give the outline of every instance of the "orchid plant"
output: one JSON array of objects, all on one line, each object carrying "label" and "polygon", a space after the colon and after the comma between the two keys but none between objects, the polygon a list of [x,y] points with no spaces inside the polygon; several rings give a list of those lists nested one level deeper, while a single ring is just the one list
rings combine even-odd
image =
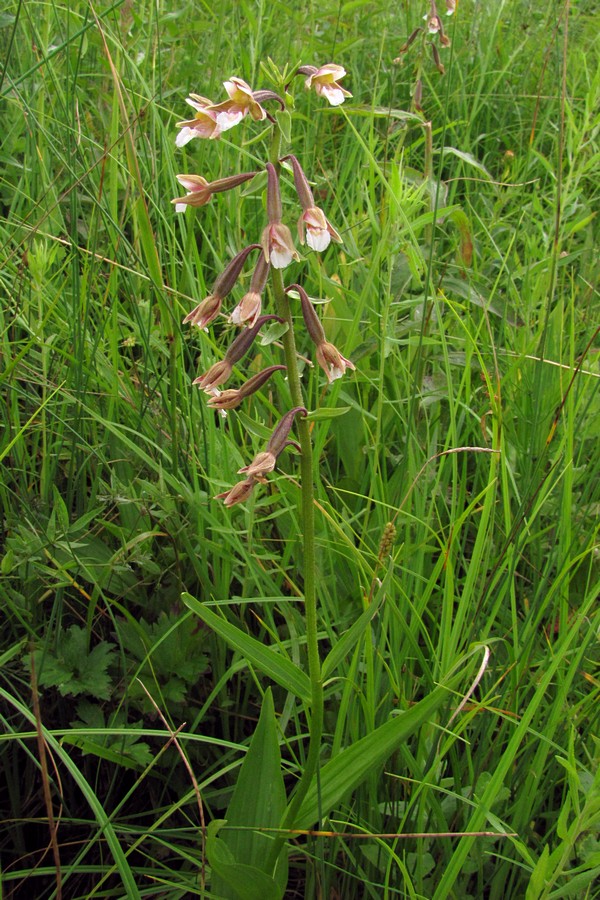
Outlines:
[{"label": "orchid plant", "polygon": [[[290,88],[296,75],[304,76],[306,88],[335,107],[352,95],[339,84],[346,74],[341,66],[329,63],[320,67],[302,66],[279,73],[271,63],[271,78],[280,91],[254,90],[238,76],[223,83],[229,99],[214,103],[202,96],[191,93],[186,102],[194,109],[194,117],[179,122],[176,145],[181,148],[195,139],[215,140],[247,119],[268,129],[269,158],[262,171],[266,172],[266,224],[257,239],[234,256],[216,280],[211,293],[186,315],[183,322],[204,330],[223,314],[240,330],[220,360],[193,381],[209,397],[207,405],[226,414],[262,388],[271,377],[286,375],[292,407],[283,411],[265,448],[239,470],[244,479],[216,496],[228,507],[246,502],[258,486],[266,484],[282,452],[289,446],[299,453],[299,499],[304,555],[303,584],[308,674],[301,672],[309,726],[309,743],[302,775],[288,800],[281,790],[259,822],[251,822],[242,811],[236,824],[249,826],[270,825],[281,829],[265,848],[265,837],[260,848],[242,847],[232,835],[217,839],[210,829],[207,850],[213,873],[212,889],[222,896],[239,896],[235,893],[236,865],[251,865],[272,881],[265,895],[281,896],[285,883],[285,833],[298,823],[298,814],[317,773],[323,726],[323,681],[317,634],[317,600],[315,570],[314,471],[309,419],[298,362],[296,327],[300,320],[314,345],[316,359],[330,383],[356,367],[327,339],[317,311],[303,286],[295,281],[286,287],[283,275],[290,263],[302,261],[291,231],[283,219],[280,181],[284,166],[291,173],[299,204],[298,241],[312,252],[323,253],[331,243],[342,243],[342,237],[315,201],[308,178],[295,154],[283,151],[282,144],[290,142],[290,108],[294,108]],[[223,388],[267,321],[280,322],[284,363],[265,368],[235,388]],[[173,200],[177,212],[209,204],[214,195],[237,188],[257,177],[260,168],[210,182],[196,173],[176,176],[188,193]],[[223,313],[222,306],[253,252],[257,252],[249,289],[237,304]],[[228,825],[236,818],[238,807],[247,809],[248,797],[242,802],[235,797],[244,789],[244,767],[228,812]],[[218,631],[220,620],[188,596],[185,602]],[[274,309],[265,313],[267,286]],[[257,731],[271,727],[262,714]],[[302,319],[292,316],[299,297]],[[262,781],[277,781],[283,777],[273,772]],[[239,649],[230,631],[222,636]],[[243,766],[251,767],[253,756],[250,750]],[[246,642],[243,652],[253,654]],[[273,751],[279,757],[277,738]]]}]

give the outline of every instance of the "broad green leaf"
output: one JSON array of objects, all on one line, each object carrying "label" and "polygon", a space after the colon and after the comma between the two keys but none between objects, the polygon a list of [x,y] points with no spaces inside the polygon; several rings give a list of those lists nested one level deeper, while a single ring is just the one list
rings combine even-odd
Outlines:
[{"label": "broad green leaf", "polygon": [[[279,825],[286,807],[286,795],[282,772],[276,720],[270,687],[265,694],[258,723],[242,765],[227,812],[228,829],[222,838],[236,863],[256,867],[265,871],[264,865],[269,854],[271,839],[268,834],[255,830],[255,828],[275,828]],[[280,895],[285,891],[287,880],[287,858],[277,871]],[[223,893],[223,886],[214,881],[212,887],[217,894]]]},{"label": "broad green leaf", "polygon": [[290,660],[275,649],[266,646],[216,614],[190,595],[184,592],[181,597],[187,607],[227,642],[229,646],[241,653],[246,659],[274,681],[306,702],[310,701],[311,691],[309,677]]},{"label": "broad green leaf", "polygon": [[214,820],[208,825],[206,851],[213,875],[213,884],[211,893],[223,900],[281,900],[282,895],[273,879],[260,869],[253,866],[237,863],[233,855],[225,843],[217,834],[224,824],[224,820]]},{"label": "broad green leaf", "polygon": [[429,695],[409,709],[377,728],[370,734],[343,750],[322,768],[319,783],[313,782],[301,806],[294,828],[309,828],[318,820],[320,809],[325,816],[366,779],[368,775],[384,763],[399,745],[419,729],[448,698],[449,694],[447,688],[438,686]]}]

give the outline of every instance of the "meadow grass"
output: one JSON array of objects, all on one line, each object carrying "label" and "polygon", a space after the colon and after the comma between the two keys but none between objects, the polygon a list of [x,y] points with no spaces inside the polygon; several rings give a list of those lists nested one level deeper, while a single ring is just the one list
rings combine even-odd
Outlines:
[{"label": "meadow grass", "polygon": [[[394,64],[428,4],[231,2],[87,4],[11,0],[0,15],[2,137],[0,179],[2,602],[0,705],[1,897],[213,897],[204,826],[224,815],[269,686],[273,697],[285,783],[290,789],[304,770],[307,729],[306,706],[196,618],[180,598],[186,593],[297,665],[304,666],[303,577],[296,462],[291,455],[266,491],[232,511],[213,501],[261,446],[279,412],[272,387],[225,421],[209,410],[190,382],[216,360],[228,328],[194,335],[180,322],[263,220],[263,193],[254,187],[218,196],[205,208],[175,215],[176,172],[198,172],[209,180],[254,167],[264,148],[260,128],[176,150],[173,139],[190,90],[214,98],[232,73],[267,88],[261,62],[344,65],[353,97],[335,111],[298,91],[295,148],[345,242],[339,251],[307,256],[306,289],[323,304],[325,331],[358,368],[325,392],[322,375],[306,364],[303,376],[310,408],[324,411],[310,426],[323,483],[315,502],[320,646],[334,655],[325,687],[323,766],[459,674],[444,702],[350,793],[325,812],[318,834],[291,839],[287,896],[360,898],[600,898],[598,690],[600,451],[598,212],[600,74],[595,4],[463,3],[446,25],[453,44],[443,51],[444,77],[415,44]],[[432,155],[410,101],[418,74],[432,137]],[[280,361],[272,346],[264,346],[260,366]],[[365,625],[354,641],[343,639],[362,614]]]}]

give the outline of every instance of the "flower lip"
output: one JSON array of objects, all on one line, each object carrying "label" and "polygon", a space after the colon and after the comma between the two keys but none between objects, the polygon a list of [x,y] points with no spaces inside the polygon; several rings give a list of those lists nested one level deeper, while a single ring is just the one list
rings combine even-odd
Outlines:
[{"label": "flower lip", "polygon": [[337,231],[326,218],[322,210],[317,207],[312,207],[304,210],[298,221],[298,227],[299,239],[303,245],[305,242],[305,227],[306,229],[306,242],[311,249],[318,252],[325,250],[329,245],[332,240],[339,243],[343,243],[343,240]]}]

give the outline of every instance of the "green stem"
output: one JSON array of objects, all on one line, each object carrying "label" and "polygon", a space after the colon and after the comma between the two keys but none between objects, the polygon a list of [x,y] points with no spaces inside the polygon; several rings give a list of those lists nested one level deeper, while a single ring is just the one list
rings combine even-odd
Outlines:
[{"label": "green stem", "polygon": [[[301,515],[304,556],[304,596],[308,665],[308,672],[311,684],[311,709],[309,725],[309,745],[303,773],[294,791],[281,824],[282,829],[293,828],[297,814],[317,771],[322,737],[324,704],[322,678],[318,642],[314,507],[314,482],[312,445],[308,421],[297,417],[295,424],[301,449]],[[296,348],[290,304],[284,289],[281,271],[272,269],[271,279],[277,312],[289,326],[282,339],[284,347],[291,397],[294,406],[305,406],[298,369]],[[269,859],[270,867],[274,868],[286,839],[282,835],[274,840]]]}]

